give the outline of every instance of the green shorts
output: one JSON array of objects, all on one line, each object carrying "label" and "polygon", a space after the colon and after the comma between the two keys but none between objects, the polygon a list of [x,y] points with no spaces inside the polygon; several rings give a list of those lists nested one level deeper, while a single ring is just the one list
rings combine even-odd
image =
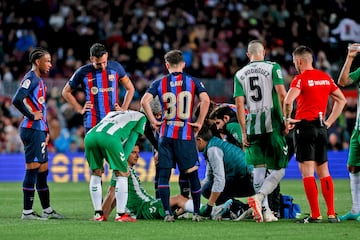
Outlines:
[{"label": "green shorts", "polygon": [[99,169],[103,169],[104,159],[109,163],[109,167],[113,170],[117,170],[123,172],[127,172],[127,161],[125,158],[123,147],[119,139],[102,132],[90,131],[85,137],[84,141],[86,158],[89,164],[91,170]]},{"label": "green shorts", "polygon": [[246,147],[245,153],[246,161],[248,165],[263,165],[265,164],[268,169],[277,170],[282,168],[286,168],[288,164],[288,148],[285,137],[279,132],[274,132],[270,133],[257,135],[248,136],[248,140],[251,146]]},{"label": "green shorts", "polygon": [[348,166],[360,166],[360,131],[354,129],[350,140],[350,144],[348,161],[347,162]]},{"label": "green shorts", "polygon": [[139,208],[136,214],[137,219],[163,219],[165,216],[165,212],[163,208],[162,203],[160,199],[158,199],[156,200],[147,202],[143,202]]}]

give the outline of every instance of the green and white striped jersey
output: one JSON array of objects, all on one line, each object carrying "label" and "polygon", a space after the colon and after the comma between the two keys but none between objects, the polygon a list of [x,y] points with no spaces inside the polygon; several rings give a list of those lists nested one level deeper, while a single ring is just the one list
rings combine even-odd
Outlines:
[{"label": "green and white striped jersey", "polygon": [[140,112],[131,110],[125,111],[114,111],[110,112],[94,127],[87,133],[89,133],[94,131],[99,132],[103,132],[116,137],[123,142],[127,140],[127,139],[133,131],[138,132],[140,135],[144,133],[144,130],[146,119],[145,115]]},{"label": "green and white striped jersey", "polygon": [[359,130],[360,130],[360,68],[357,68],[357,69],[349,74],[349,76],[357,86],[358,88],[358,98],[357,111],[357,115],[356,122],[354,128],[354,129]]},{"label": "green and white striped jersey", "polygon": [[130,168],[130,175],[128,179],[128,192],[129,196],[128,197],[127,208],[133,213],[137,213],[139,208],[142,206],[143,202],[149,202],[157,200],[148,193],[146,191],[141,184],[140,180],[135,171],[133,168]]},{"label": "green and white striped jersey", "polygon": [[275,85],[284,84],[284,82],[281,71],[280,65],[274,62],[266,61],[253,61],[238,71],[234,77],[234,97],[243,96],[245,101],[246,107],[249,112],[246,117],[246,131],[248,135],[254,135],[268,133],[272,132],[276,129],[280,129],[282,124],[282,110],[277,93],[274,87]]}]

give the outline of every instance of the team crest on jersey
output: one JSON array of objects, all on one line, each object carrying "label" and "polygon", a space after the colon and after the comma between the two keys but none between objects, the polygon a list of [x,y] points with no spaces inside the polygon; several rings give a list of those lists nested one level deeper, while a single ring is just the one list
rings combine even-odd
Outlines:
[{"label": "team crest on jersey", "polygon": [[38,100],[38,101],[40,104],[44,104],[45,103],[45,99],[42,95]]},{"label": "team crest on jersey", "polygon": [[108,80],[110,81],[114,81],[115,79],[115,75],[114,74],[110,74],[109,76],[108,74]]},{"label": "team crest on jersey", "polygon": [[98,92],[99,91],[97,87],[92,87],[91,89],[91,93],[94,95],[96,95]]},{"label": "team crest on jersey", "polygon": [[24,80],[21,86],[23,88],[28,89],[31,83],[30,79],[25,79],[27,80]]}]

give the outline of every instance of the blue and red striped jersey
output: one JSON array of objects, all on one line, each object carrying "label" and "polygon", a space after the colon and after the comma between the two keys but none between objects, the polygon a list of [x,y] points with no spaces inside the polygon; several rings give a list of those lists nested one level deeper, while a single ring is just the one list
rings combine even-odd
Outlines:
[{"label": "blue and red striped jersey", "polygon": [[[24,77],[20,84],[18,89],[13,98],[13,102],[16,107],[24,114],[24,118],[19,127],[25,128],[29,128],[42,131],[48,131],[47,119],[46,96],[46,86],[42,78],[37,77],[34,71],[29,71]],[[31,120],[30,114],[41,110],[43,114],[43,118],[39,120]]]},{"label": "blue and red striped jersey", "polygon": [[163,114],[163,123],[160,129],[160,137],[164,136],[170,138],[184,140],[193,140],[194,138],[193,128],[187,123],[191,122],[193,112],[195,96],[199,96],[200,92],[206,92],[204,85],[198,80],[184,73],[177,72],[169,74],[153,82],[147,91],[154,96],[158,95],[161,103]]},{"label": "blue and red striped jersey", "polygon": [[90,101],[94,106],[92,110],[85,113],[84,120],[84,125],[87,130],[93,127],[105,117],[108,112],[115,110],[114,104],[118,102],[119,92],[118,88],[120,79],[127,75],[124,69],[120,63],[113,61],[108,61],[106,70],[102,71],[101,69],[95,69],[91,63],[83,66],[78,69],[69,80],[69,84],[72,89],[76,89],[80,85],[86,96],[86,101]]}]

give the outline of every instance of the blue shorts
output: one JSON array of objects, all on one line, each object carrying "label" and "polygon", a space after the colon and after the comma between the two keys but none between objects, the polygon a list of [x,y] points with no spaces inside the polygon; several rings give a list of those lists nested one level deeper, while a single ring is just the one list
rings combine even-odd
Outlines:
[{"label": "blue shorts", "polygon": [[45,131],[41,131],[32,129],[24,128],[20,128],[20,136],[22,141],[24,145],[25,157],[26,163],[30,163],[35,162],[44,163],[48,161],[48,155],[46,143],[46,137],[47,133]]},{"label": "blue shorts", "polygon": [[158,149],[159,163],[159,168],[174,168],[178,165],[179,170],[186,170],[195,166],[199,166],[198,152],[194,140],[181,140],[163,137],[159,141]]}]

